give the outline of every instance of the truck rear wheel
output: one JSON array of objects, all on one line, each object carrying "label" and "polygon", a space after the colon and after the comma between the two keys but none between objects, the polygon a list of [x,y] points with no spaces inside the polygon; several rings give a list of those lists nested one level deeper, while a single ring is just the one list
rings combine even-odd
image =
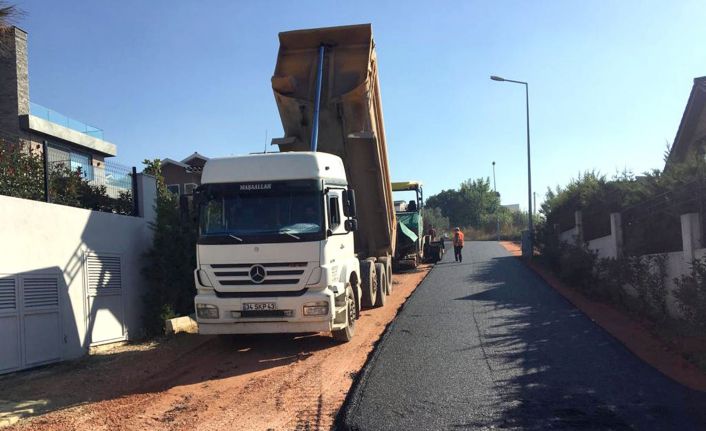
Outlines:
[{"label": "truck rear wheel", "polygon": [[386,301],[388,286],[385,265],[379,262],[375,264],[376,272],[376,279],[378,286],[378,291],[376,300],[375,305],[377,307],[381,307],[385,305]]},{"label": "truck rear wheel", "polygon": [[354,294],[352,290],[349,286],[346,293],[346,315],[347,323],[345,328],[332,331],[332,336],[336,341],[345,343],[351,341],[355,332],[355,324],[357,313],[357,307]]},{"label": "truck rear wheel", "polygon": [[360,262],[362,297],[362,306],[368,308],[374,307],[377,297],[378,287],[374,261],[368,260],[364,260]]},{"label": "truck rear wheel", "polygon": [[387,276],[387,286],[386,293],[390,295],[392,291],[392,259],[389,255],[378,259],[378,261],[383,263],[385,267],[385,272]]}]

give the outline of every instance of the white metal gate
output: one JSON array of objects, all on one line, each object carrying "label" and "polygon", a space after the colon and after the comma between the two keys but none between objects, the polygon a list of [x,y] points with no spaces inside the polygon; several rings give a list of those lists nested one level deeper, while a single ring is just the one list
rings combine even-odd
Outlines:
[{"label": "white metal gate", "polygon": [[120,254],[102,253],[87,253],[86,258],[87,302],[88,311],[87,316],[87,334],[90,345],[96,345],[118,341],[126,339],[124,306],[123,301],[122,274],[122,260]]},{"label": "white metal gate", "polygon": [[60,275],[54,272],[44,273],[18,274],[0,276],[0,340],[3,340],[0,352],[0,373],[12,371],[57,361],[61,359],[61,339],[60,284]]}]

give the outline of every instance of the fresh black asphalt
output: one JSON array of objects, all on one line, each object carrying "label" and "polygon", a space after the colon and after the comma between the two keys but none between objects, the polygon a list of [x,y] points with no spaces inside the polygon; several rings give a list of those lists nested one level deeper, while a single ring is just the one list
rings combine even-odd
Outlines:
[{"label": "fresh black asphalt", "polygon": [[684,430],[705,429],[706,394],[690,390],[669,379],[639,359],[564,299],[535,274],[495,242],[468,242],[463,251],[464,263],[454,263],[452,253],[447,253],[442,263],[437,264],[408,301],[386,334],[359,378],[339,416],[339,428],[359,430],[568,429],[594,430]]}]

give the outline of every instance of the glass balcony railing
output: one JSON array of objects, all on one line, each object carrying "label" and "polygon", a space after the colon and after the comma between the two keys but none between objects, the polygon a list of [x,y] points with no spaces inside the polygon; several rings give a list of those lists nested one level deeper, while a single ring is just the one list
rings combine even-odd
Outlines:
[{"label": "glass balcony railing", "polygon": [[92,137],[103,140],[103,130],[86,124],[77,120],[70,118],[55,111],[30,101],[30,111],[31,115],[38,117],[51,122],[71,129],[85,134]]}]

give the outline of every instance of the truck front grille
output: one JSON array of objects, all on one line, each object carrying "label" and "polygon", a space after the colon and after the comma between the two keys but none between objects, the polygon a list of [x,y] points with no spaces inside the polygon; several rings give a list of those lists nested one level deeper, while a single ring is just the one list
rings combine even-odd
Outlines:
[{"label": "truck front grille", "polygon": [[[244,263],[222,264],[212,264],[210,266],[219,284],[223,286],[245,286],[268,285],[296,285],[301,282],[301,278],[305,275],[307,264],[306,262],[283,262],[281,263]],[[255,282],[250,276],[250,270],[254,265],[259,265],[263,267],[266,273],[264,279],[260,282]]]}]

